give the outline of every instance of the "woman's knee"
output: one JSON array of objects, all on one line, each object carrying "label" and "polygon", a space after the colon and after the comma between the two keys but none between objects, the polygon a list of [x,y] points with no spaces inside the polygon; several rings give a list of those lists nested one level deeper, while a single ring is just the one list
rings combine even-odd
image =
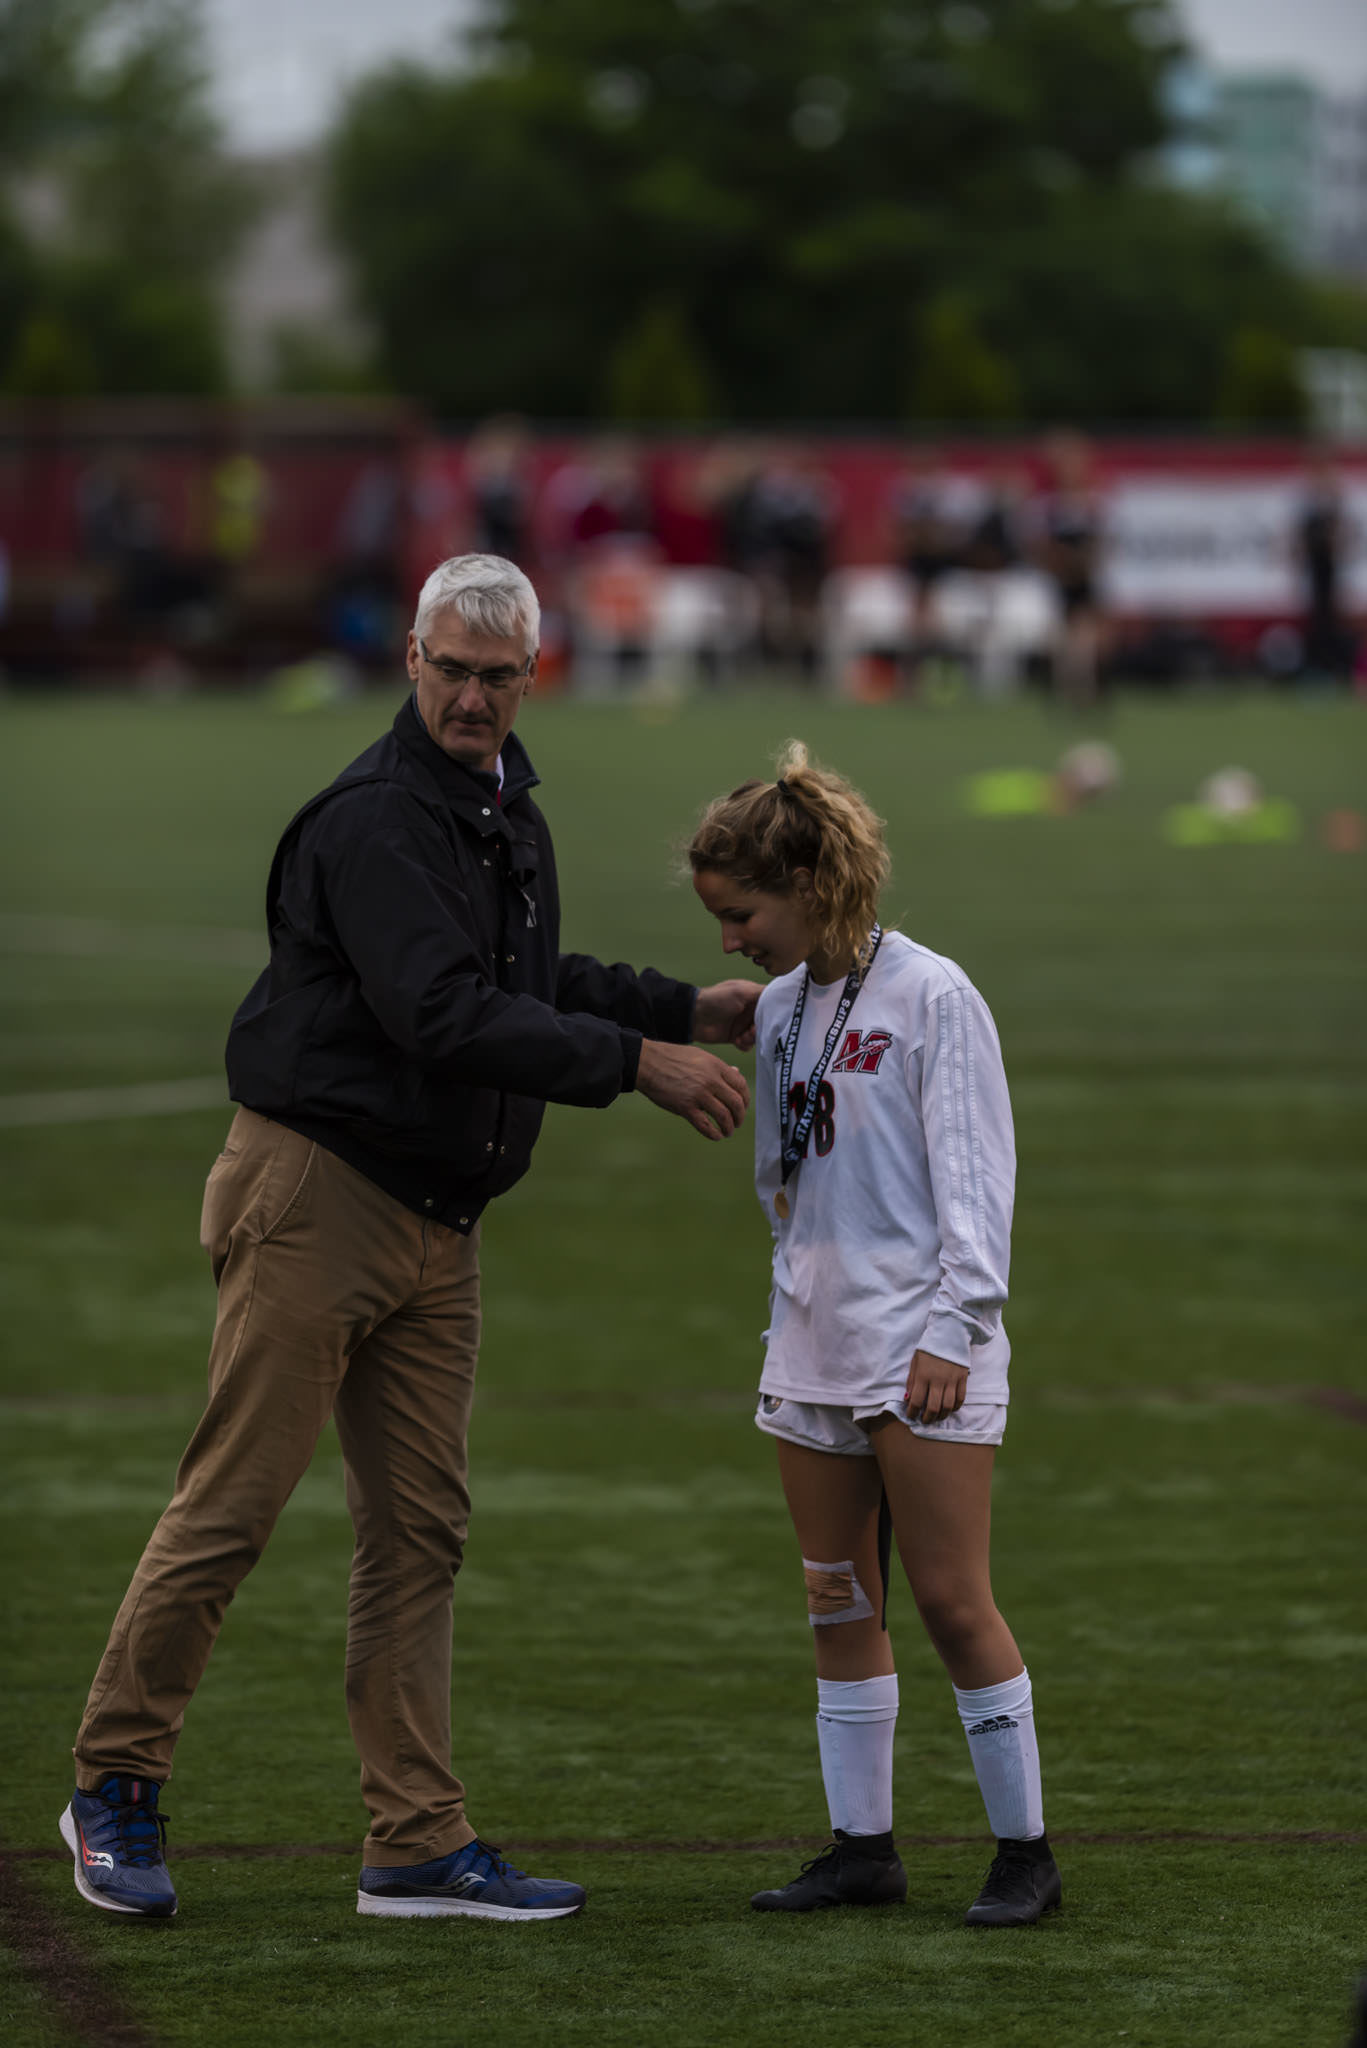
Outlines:
[{"label": "woman's knee", "polygon": [[931,1640],[941,1655],[953,1655],[971,1646],[997,1624],[997,1610],[989,1593],[952,1583],[913,1586],[917,1607]]}]

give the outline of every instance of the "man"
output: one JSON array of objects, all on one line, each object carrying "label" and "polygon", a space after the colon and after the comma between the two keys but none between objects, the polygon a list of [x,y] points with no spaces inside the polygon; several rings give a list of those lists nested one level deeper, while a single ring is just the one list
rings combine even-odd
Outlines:
[{"label": "man", "polygon": [[741,1074],[685,1039],[752,1044],[756,984],[730,980],[705,989],[558,951],[559,904],[549,830],[529,794],[538,781],[512,727],[536,671],[539,611],[531,583],[507,560],[474,554],[444,562],[423,586],[406,658],[415,689],[388,733],[297,814],[278,847],[267,890],[271,961],[237,1013],[228,1042],[229,1093],[241,1106],[207,1184],[201,1232],[220,1292],[207,1407],[115,1623],[75,1745],[77,1790],[61,1822],[83,1898],[110,1911],[164,1917],[177,1910],[157,1804],[184,1716],[236,1587],[256,1561],[330,1414],[336,1418],[356,1539],[349,1602],[346,1697],[370,1819],[357,1910],[391,1916],[563,1917],[584,1904],[580,1886],[517,1873],[477,1838],[450,1762],[452,1579],[460,1564],[468,1516],[466,1440],[479,1335],[478,1224],[483,1207],[525,1172],[547,1100],[600,1108],[633,1087],[713,1140],[739,1127],[749,1095]]}]

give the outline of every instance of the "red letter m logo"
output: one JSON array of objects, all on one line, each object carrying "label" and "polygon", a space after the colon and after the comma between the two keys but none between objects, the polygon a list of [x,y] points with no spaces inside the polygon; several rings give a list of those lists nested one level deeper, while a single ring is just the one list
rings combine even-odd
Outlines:
[{"label": "red letter m logo", "polygon": [[862,1035],[856,1030],[849,1030],[840,1051],[832,1065],[832,1073],[854,1073],[877,1074],[882,1059],[893,1043],[892,1035],[884,1030],[872,1030]]}]

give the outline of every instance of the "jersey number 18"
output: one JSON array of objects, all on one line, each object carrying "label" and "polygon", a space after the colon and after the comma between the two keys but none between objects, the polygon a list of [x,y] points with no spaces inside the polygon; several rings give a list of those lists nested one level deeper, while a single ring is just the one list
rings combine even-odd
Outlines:
[{"label": "jersey number 18", "polygon": [[[831,1151],[835,1137],[834,1115],[835,1101],[834,1091],[830,1082],[823,1080],[817,1087],[815,1114],[810,1134],[817,1155],[825,1157]],[[802,1083],[793,1083],[789,1093],[789,1107],[795,1123],[801,1121],[806,1105],[806,1086]],[[803,1157],[807,1152],[807,1143],[803,1142]]]}]

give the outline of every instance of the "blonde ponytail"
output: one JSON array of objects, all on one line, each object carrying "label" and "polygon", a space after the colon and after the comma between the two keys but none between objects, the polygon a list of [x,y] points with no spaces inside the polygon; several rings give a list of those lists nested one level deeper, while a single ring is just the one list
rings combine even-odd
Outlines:
[{"label": "blonde ponytail", "polygon": [[866,965],[878,900],[890,869],[881,820],[847,780],[813,763],[802,741],[788,741],[779,758],[775,783],[750,780],[708,806],[686,850],[692,872],[721,872],[749,887],[779,894],[790,894],[800,869],[811,872],[814,920],[828,949]]}]

